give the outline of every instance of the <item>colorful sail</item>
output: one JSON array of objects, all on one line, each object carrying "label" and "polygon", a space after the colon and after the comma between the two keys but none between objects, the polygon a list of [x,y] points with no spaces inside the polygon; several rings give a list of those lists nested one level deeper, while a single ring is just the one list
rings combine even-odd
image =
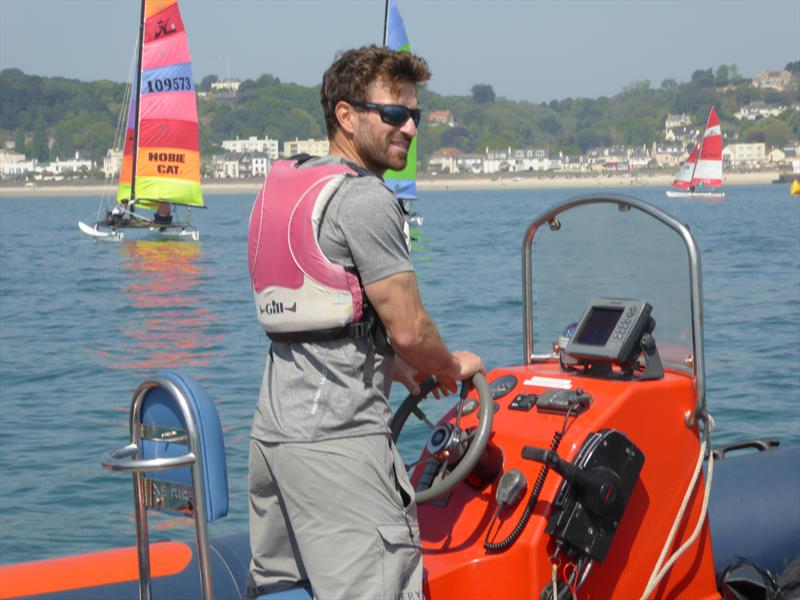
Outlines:
[{"label": "colorful sail", "polygon": [[699,187],[705,188],[722,187],[722,135],[719,120],[714,107],[712,105],[700,145],[694,148],[685,164],[681,167],[672,184],[675,188],[684,189],[695,189]]},{"label": "colorful sail", "polygon": [[[197,206],[204,206],[200,186],[200,167],[199,134],[196,95],[186,34],[176,0],[144,0],[144,22],[141,44],[141,62],[138,74],[138,84],[131,95],[121,176],[117,197],[118,201],[130,200],[132,188],[139,206],[154,208],[158,202]],[[135,138],[137,142],[135,168],[137,173],[133,176]],[[138,124],[136,117],[138,99]]]},{"label": "colorful sail", "polygon": [[692,175],[695,169],[697,158],[697,154],[698,146],[693,147],[687,160],[683,164],[672,182],[672,186],[684,190],[688,189],[692,180]]},{"label": "colorful sail", "polygon": [[[395,193],[398,198],[405,199],[416,199],[416,176],[417,136],[411,142],[408,153],[406,167],[399,171],[389,170],[384,173],[384,181]],[[410,52],[410,46],[403,21],[398,8],[396,0],[387,0],[384,39],[384,45],[393,50]]]}]

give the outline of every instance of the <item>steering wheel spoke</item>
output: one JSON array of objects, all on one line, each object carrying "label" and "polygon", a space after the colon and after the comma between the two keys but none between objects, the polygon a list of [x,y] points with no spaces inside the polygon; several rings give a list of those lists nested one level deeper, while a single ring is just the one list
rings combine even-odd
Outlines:
[{"label": "steering wheel spoke", "polygon": [[425,412],[421,410],[418,406],[417,406],[412,409],[411,413],[415,416],[421,421],[425,423],[431,430],[435,428],[435,424],[430,421]]}]

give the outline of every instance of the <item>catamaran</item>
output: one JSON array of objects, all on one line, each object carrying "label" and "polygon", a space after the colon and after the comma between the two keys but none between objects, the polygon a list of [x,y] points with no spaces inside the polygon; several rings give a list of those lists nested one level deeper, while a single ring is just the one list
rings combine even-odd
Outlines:
[{"label": "catamaran", "polygon": [[[417,136],[415,136],[409,148],[406,167],[399,171],[389,170],[384,173],[384,181],[395,193],[407,214],[407,219],[410,225],[421,226],[423,222],[423,217],[411,209],[411,203],[417,199],[416,186],[416,178]],[[386,0],[385,9],[383,45],[390,49],[403,52],[410,52],[410,45],[402,17],[399,11],[396,0]]]},{"label": "catamaran", "polygon": [[693,148],[688,158],[676,175],[672,186],[682,191],[666,191],[666,196],[674,198],[690,198],[721,199],[726,195],[719,189],[722,185],[722,135],[718,117],[715,109],[712,105],[704,132],[699,144]]},{"label": "catamaran", "polygon": [[[108,198],[103,198],[95,223],[78,222],[80,230],[91,237],[118,242],[131,232],[162,239],[199,240],[199,231],[189,223],[191,208],[204,206],[200,185],[200,151],[196,94],[186,33],[176,0],[142,0],[137,45],[136,71],[131,88],[121,171],[114,207],[108,208]],[[178,206],[186,212],[182,215],[177,215]]]}]

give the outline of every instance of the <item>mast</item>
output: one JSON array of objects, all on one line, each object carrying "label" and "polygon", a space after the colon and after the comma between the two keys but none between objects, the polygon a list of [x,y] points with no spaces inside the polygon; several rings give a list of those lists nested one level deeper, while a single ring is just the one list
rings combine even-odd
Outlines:
[{"label": "mast", "polygon": [[389,0],[385,0],[385,11],[384,20],[383,43],[384,47],[388,46],[388,20],[389,4]]},{"label": "mast", "polygon": [[145,11],[145,0],[141,0],[140,26],[139,30],[138,51],[137,64],[134,89],[135,97],[135,105],[134,128],[133,148],[132,165],[130,202],[135,200],[136,173],[138,153],[139,121],[140,114],[142,63],[144,35]]}]

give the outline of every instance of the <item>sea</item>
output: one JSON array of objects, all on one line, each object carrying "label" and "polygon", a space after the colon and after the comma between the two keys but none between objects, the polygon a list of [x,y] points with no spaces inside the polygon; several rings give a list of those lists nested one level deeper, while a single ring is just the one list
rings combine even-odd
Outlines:
[{"label": "sea", "polygon": [[[76,223],[96,215],[99,197],[39,197],[27,195],[0,199],[0,565],[135,544],[131,476],[103,470],[100,455],[129,443],[128,413],[134,389],[162,368],[178,369],[201,381],[216,404],[224,431],[229,479],[230,515],[211,525],[212,536],[245,529],[247,521],[247,466],[248,436],[268,344],[257,323],[247,269],[247,222],[254,195],[206,195],[207,210],[195,210],[192,219],[202,232],[200,242],[98,242],[80,235]],[[730,186],[722,203],[668,199],[661,188],[631,186],[608,191],[632,195],[656,206],[689,225],[701,251],[705,302],[705,348],[708,404],[716,422],[715,445],[751,438],[778,438],[783,446],[800,444],[800,198],[790,196],[787,185]],[[548,207],[588,190],[423,191],[413,207],[424,217],[424,226],[414,231],[414,260],[424,304],[452,349],[470,349],[481,355],[489,369],[519,363],[523,354],[520,244],[528,224]],[[194,538],[188,519],[167,515],[151,520],[151,540]],[[395,407],[406,394],[396,385],[391,397]]]}]

